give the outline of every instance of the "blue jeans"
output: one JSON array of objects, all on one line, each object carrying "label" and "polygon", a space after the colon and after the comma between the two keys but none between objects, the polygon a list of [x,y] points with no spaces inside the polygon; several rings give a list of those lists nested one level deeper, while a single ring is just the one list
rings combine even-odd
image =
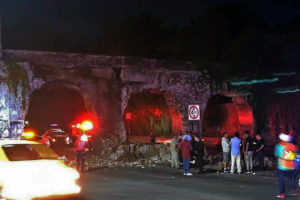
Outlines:
[{"label": "blue jeans", "polygon": [[257,151],[257,156],[259,164],[259,170],[262,171],[264,170],[264,152],[263,151],[259,151],[258,153]]},{"label": "blue jeans", "polygon": [[190,173],[190,158],[183,158],[183,169],[185,174]]},{"label": "blue jeans", "polygon": [[280,194],[284,194],[285,192],[285,178],[288,178],[291,182],[292,180],[292,189],[296,189],[297,187],[295,182],[296,170],[292,170],[286,171],[278,169],[277,172],[278,176],[279,188],[279,192]]}]

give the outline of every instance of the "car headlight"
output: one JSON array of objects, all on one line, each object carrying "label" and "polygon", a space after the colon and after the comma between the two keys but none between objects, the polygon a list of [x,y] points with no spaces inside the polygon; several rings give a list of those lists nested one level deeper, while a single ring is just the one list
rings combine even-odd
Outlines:
[{"label": "car headlight", "polygon": [[79,179],[80,175],[78,171],[74,169],[70,169],[70,176],[75,179]]}]

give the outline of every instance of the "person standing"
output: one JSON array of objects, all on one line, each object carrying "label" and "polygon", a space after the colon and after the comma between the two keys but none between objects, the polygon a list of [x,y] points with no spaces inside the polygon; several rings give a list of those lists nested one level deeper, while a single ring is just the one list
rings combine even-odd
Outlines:
[{"label": "person standing", "polygon": [[183,138],[183,142],[181,144],[180,142],[179,148],[181,149],[182,153],[183,161],[183,165],[184,175],[191,176],[194,174],[190,173],[190,167],[191,153],[192,149],[191,140],[192,140],[191,136],[187,135],[186,134]]},{"label": "person standing", "polygon": [[155,144],[156,142],[156,137],[154,132],[151,132],[150,135],[150,144]]},{"label": "person standing", "polygon": [[83,172],[84,172],[85,157],[86,157],[85,153],[86,151],[88,140],[87,136],[85,135],[83,135],[77,139],[75,143],[76,151],[76,166],[78,171]]},{"label": "person standing", "polygon": [[204,145],[199,135],[195,135],[194,138],[192,148],[193,146],[193,149],[196,161],[195,159],[195,162],[197,167],[199,171],[197,172],[199,173],[203,173],[203,163],[204,149]]},{"label": "person standing", "polygon": [[241,164],[240,162],[241,158],[240,151],[241,143],[241,139],[239,139],[239,132],[234,133],[235,137],[231,139],[231,163],[232,161],[231,169],[231,173],[234,174],[235,170],[235,162],[237,166],[237,173],[240,174],[241,174]]},{"label": "person standing", "polygon": [[223,157],[224,173],[227,173],[229,169],[228,168],[229,159],[230,153],[230,143],[229,141],[227,132],[223,133],[223,135],[221,144],[222,144]]},{"label": "person standing", "polygon": [[[178,151],[179,163],[183,163],[182,152],[180,148],[178,148]],[[179,144],[183,142],[183,139],[184,133],[182,132],[181,131],[178,137],[178,142]]]},{"label": "person standing", "polygon": [[[280,143],[276,145],[274,154],[278,159],[277,171],[278,177],[279,189],[279,193],[276,198],[285,198],[285,185],[284,181],[285,177],[288,178],[294,182],[296,173],[295,173],[297,168],[296,159],[297,152],[298,150],[296,145],[292,144],[293,138],[292,136],[284,133],[279,134]],[[294,190],[295,189],[297,188],[295,183],[293,183]]]},{"label": "person standing", "polygon": [[244,134],[243,139],[244,137],[243,144],[243,150],[245,162],[247,172],[245,173],[253,173],[252,168],[253,170],[253,140],[250,135],[249,132],[250,131],[245,131]]},{"label": "person standing", "polygon": [[259,171],[263,171],[264,169],[264,149],[265,145],[264,140],[260,134],[257,134],[256,137],[256,153],[259,164]]},{"label": "person standing", "polygon": [[174,168],[178,169],[179,167],[178,149],[178,147],[177,136],[174,135],[171,141],[170,146],[171,156],[171,160],[172,162],[171,167]]}]

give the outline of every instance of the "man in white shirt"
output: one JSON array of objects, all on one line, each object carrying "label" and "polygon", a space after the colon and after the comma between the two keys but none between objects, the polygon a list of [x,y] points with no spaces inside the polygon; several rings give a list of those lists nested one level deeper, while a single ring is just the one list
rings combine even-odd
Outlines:
[{"label": "man in white shirt", "polygon": [[222,145],[223,155],[224,173],[228,172],[228,165],[230,153],[230,143],[229,141],[227,132],[225,132],[224,134],[223,132],[222,143],[221,141]]}]

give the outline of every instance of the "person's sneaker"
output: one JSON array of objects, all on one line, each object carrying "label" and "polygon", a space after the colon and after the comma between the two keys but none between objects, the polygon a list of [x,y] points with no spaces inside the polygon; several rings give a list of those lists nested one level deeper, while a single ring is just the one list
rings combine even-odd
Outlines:
[{"label": "person's sneaker", "polygon": [[194,174],[190,173],[187,173],[186,176],[192,176]]},{"label": "person's sneaker", "polygon": [[252,173],[250,171],[246,171],[247,175],[248,174]]},{"label": "person's sneaker", "polygon": [[186,173],[183,173],[183,175],[186,175]]},{"label": "person's sneaker", "polygon": [[275,197],[283,199],[285,198],[285,195],[283,194],[279,194]]},{"label": "person's sneaker", "polygon": [[250,173],[253,174],[253,171],[251,169]]}]

